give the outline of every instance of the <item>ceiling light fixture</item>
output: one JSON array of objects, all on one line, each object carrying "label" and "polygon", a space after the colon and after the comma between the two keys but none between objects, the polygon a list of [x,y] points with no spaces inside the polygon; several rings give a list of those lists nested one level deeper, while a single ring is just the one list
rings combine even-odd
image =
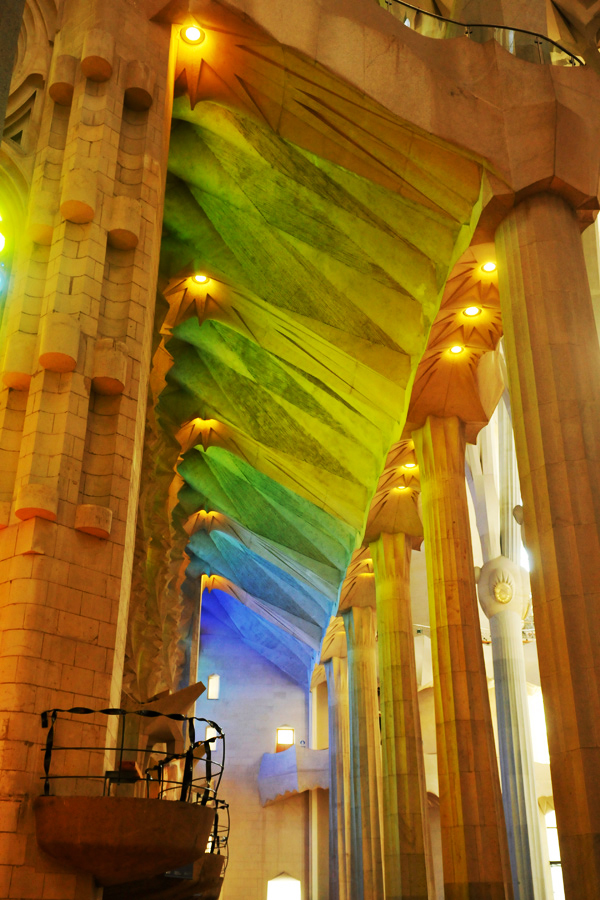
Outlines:
[{"label": "ceiling light fixture", "polygon": [[474,317],[480,314],[482,310],[476,306],[471,306],[463,310],[465,316],[470,317]]},{"label": "ceiling light fixture", "polygon": [[450,352],[454,354],[459,354],[463,352],[464,348],[465,347],[458,345],[456,345],[450,348]]},{"label": "ceiling light fixture", "polygon": [[489,273],[496,271],[497,267],[496,263],[492,261],[491,261],[484,263],[481,267],[484,272]]},{"label": "ceiling light fixture", "polygon": [[203,274],[197,274],[193,276],[193,280],[197,283],[199,284],[203,284],[208,283],[209,279],[209,277]]},{"label": "ceiling light fixture", "polygon": [[411,469],[415,468],[417,464],[414,462],[407,462],[403,464],[404,468]]},{"label": "ceiling light fixture", "polygon": [[183,40],[190,45],[198,45],[202,43],[205,37],[204,31],[196,26],[187,26],[182,28],[180,33]]}]

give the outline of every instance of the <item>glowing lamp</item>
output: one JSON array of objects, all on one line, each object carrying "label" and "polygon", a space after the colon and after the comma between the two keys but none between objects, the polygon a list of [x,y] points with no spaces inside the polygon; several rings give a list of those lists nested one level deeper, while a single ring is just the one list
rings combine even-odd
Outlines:
[{"label": "glowing lamp", "polygon": [[497,266],[495,262],[491,261],[484,263],[481,268],[484,272],[489,273],[496,271]]},{"label": "glowing lamp", "polygon": [[405,485],[398,485],[395,489],[399,491],[403,491],[407,490],[407,486]]},{"label": "glowing lamp", "polygon": [[205,37],[204,31],[196,26],[187,26],[182,28],[180,33],[183,40],[190,45],[198,45],[202,43]]},{"label": "glowing lamp", "polygon": [[458,345],[456,345],[450,348],[450,352],[454,354],[459,354],[463,352],[464,348],[465,347]]},{"label": "glowing lamp", "polygon": [[414,462],[407,462],[403,464],[404,468],[409,469],[417,468],[416,467],[417,464]]},{"label": "glowing lamp", "polygon": [[208,282],[210,280],[209,277],[203,274],[197,274],[193,276],[193,280],[197,283],[200,284],[204,284]]},{"label": "glowing lamp", "polygon": [[471,306],[463,310],[465,316],[471,317],[475,317],[481,313],[481,308],[475,306]]},{"label": "glowing lamp", "polygon": [[276,729],[276,753],[287,749],[295,743],[294,729],[288,726],[283,726]]}]

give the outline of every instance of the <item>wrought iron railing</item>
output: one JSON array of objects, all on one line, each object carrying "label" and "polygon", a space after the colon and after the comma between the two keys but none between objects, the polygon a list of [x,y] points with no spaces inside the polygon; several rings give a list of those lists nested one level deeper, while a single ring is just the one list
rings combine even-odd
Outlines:
[{"label": "wrought iron railing", "polygon": [[577,66],[585,64],[583,60],[556,42],[541,34],[517,28],[487,24],[470,24],[444,17],[399,0],[379,0],[380,4],[405,25],[425,36],[444,39],[463,36],[480,43],[493,39],[509,52],[525,61],[544,64]]},{"label": "wrought iron railing", "polygon": [[[116,785],[136,785],[137,793],[150,797],[226,808],[226,804],[219,805],[217,797],[225,762],[225,735],[214,721],[197,717],[188,717],[178,713],[166,714],[144,709],[132,711],[116,708],[96,710],[84,707],[45,710],[41,715],[42,727],[48,729],[43,764],[44,795],[49,796],[52,781],[76,779],[83,781],[103,781],[103,795],[108,795]],[[119,739],[115,747],[59,745],[55,743],[56,727],[59,713],[75,716],[102,715],[119,717]],[[168,752],[155,745],[126,746],[125,723],[128,716],[171,719],[182,724],[182,741],[188,740],[184,752]],[[114,768],[97,774],[73,771],[54,775],[51,770],[53,755],[61,752],[74,754],[90,752],[114,756]],[[196,723],[202,723],[214,730],[214,734],[201,740],[196,740]],[[141,766],[138,760],[151,757],[158,760],[151,765]],[[214,835],[219,839],[220,832]]]}]

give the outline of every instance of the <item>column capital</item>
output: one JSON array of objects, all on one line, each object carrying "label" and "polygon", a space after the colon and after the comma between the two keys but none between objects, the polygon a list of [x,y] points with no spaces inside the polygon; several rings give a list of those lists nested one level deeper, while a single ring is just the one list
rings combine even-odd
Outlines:
[{"label": "column capital", "polygon": [[529,605],[528,576],[524,569],[503,555],[489,561],[475,573],[480,604],[486,616],[490,619],[501,613],[509,611],[523,619],[526,614]]}]

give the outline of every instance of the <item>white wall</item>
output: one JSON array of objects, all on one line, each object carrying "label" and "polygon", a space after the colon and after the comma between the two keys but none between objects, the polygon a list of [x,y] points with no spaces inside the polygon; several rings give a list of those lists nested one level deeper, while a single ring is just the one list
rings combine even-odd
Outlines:
[{"label": "white wall", "polygon": [[257,784],[258,771],[263,753],[274,752],[276,726],[289,725],[295,728],[297,742],[307,739],[307,696],[305,691],[262,657],[239,640],[232,631],[203,610],[198,678],[206,684],[209,674],[217,673],[221,676],[219,701],[209,701],[201,697],[197,705],[197,715],[215,720],[226,733],[226,765],[219,796],[230,804],[231,822],[230,859],[221,900],[266,900],[268,880],[284,872],[302,881],[302,900],[308,898],[308,794],[297,795],[264,808],[260,805]]}]

